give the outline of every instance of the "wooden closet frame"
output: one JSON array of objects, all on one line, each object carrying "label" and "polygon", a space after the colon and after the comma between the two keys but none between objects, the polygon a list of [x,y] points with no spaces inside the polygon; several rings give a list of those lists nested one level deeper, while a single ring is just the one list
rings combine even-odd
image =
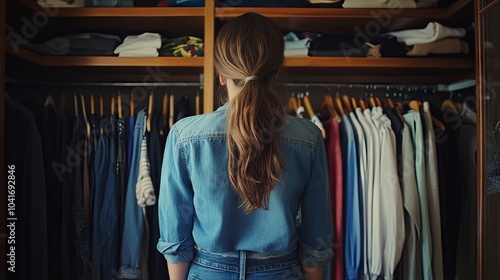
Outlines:
[{"label": "wooden closet frame", "polygon": [[[0,90],[0,158],[0,186],[6,186],[5,145],[4,139],[5,123],[5,67],[7,55],[26,61],[42,69],[46,67],[75,67],[154,66],[172,67],[171,69],[188,69],[193,68],[203,74],[203,113],[214,111],[214,86],[216,82],[213,63],[214,43],[216,28],[216,21],[224,21],[250,11],[262,14],[293,29],[295,23],[307,21],[347,22],[351,20],[367,21],[374,18],[370,11],[378,11],[382,9],[283,8],[245,8],[215,7],[215,0],[206,0],[205,7],[195,8],[145,8],[141,7],[127,8],[60,8],[57,17],[79,18],[120,17],[141,18],[178,16],[203,17],[204,51],[204,58],[177,58],[169,57],[147,58],[90,57],[43,57],[23,49],[15,55],[5,40],[6,10],[6,0],[0,0],[0,27],[2,31],[0,46],[0,82],[3,86]],[[293,75],[308,74],[311,82],[332,81],[331,76],[354,70],[356,74],[345,74],[344,79],[334,82],[354,82],[365,79],[372,74],[382,72],[396,75],[402,71],[408,74],[404,77],[389,77],[395,83],[427,83],[439,80],[446,83],[473,76],[475,67],[480,71],[480,48],[476,50],[476,59],[422,58],[382,58],[378,59],[356,58],[349,59],[332,57],[324,58],[317,57],[287,58],[285,62],[286,68]],[[434,21],[446,20],[455,16],[474,0],[458,0],[449,7],[442,9],[404,9],[393,18],[416,18],[421,20]],[[30,12],[40,11],[41,7],[32,0],[17,0]],[[3,269],[6,264],[5,259],[5,246],[2,246],[0,261]],[[478,130],[480,160],[483,154],[481,144],[483,131]],[[0,209],[2,229],[5,229],[4,208]],[[1,202],[5,202],[4,191],[0,195]],[[482,163],[479,159],[479,170],[482,170]],[[483,180],[479,171],[479,183]],[[175,15],[167,13],[174,10]],[[317,78],[318,73],[324,77]],[[480,263],[478,259],[478,272]],[[447,76],[447,72],[453,73]]]}]

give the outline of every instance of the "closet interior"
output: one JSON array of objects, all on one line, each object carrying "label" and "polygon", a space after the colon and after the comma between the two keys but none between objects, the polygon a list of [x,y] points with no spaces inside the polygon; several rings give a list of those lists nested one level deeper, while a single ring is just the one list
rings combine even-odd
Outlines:
[{"label": "closet interior", "polygon": [[[298,37],[295,41],[311,40],[300,51],[286,57],[284,69],[279,78],[282,102],[290,115],[296,115],[300,106],[304,117],[317,116],[323,127],[325,139],[329,140],[331,120],[341,121],[343,115],[355,114],[357,108],[381,108],[393,111],[403,121],[405,113],[411,111],[424,112],[424,107],[429,105],[435,134],[436,147],[453,137],[456,154],[438,159],[440,164],[447,165],[450,159],[472,161],[461,167],[453,162],[457,176],[442,184],[461,178],[461,194],[450,195],[450,208],[461,212],[449,225],[442,221],[443,228],[459,230],[443,259],[452,263],[440,264],[448,270],[441,274],[459,279],[475,279],[481,269],[476,241],[482,238],[477,235],[479,193],[475,176],[483,178],[482,156],[476,159],[465,152],[484,153],[483,148],[473,146],[474,141],[484,141],[476,131],[485,110],[476,91],[476,72],[481,50],[476,41],[478,1],[467,0],[445,1],[445,5],[417,9],[396,7],[376,8],[290,7],[253,7],[239,4],[252,1],[195,1],[194,7],[161,7],[150,1],[136,1],[136,7],[99,7],[95,6],[69,7],[60,4],[65,1],[0,0],[0,27],[4,27],[0,49],[2,95],[0,109],[5,112],[11,99],[34,114],[40,139],[57,139],[40,128],[55,119],[57,125],[50,128],[58,137],[60,121],[70,130],[76,118],[83,133],[77,140],[91,139],[76,156],[82,158],[80,162],[94,162],[100,136],[116,134],[116,145],[126,151],[128,162],[134,157],[140,170],[140,158],[124,139],[134,139],[134,126],[129,121],[145,115],[142,131],[158,133],[158,143],[164,144],[168,130],[175,121],[186,116],[212,112],[225,102],[213,65],[214,37],[226,21],[248,12],[255,12],[270,18],[282,29],[284,37],[292,31]],[[76,272],[85,277],[100,275],[104,278],[136,275],[137,271],[122,269],[117,264],[128,257],[116,256],[106,263],[106,255],[98,257],[101,268],[113,267],[113,271],[103,272],[89,269],[96,249],[90,240],[105,233],[96,233],[98,215],[91,208],[91,201],[86,200],[92,188],[86,189],[82,178],[76,178],[73,169],[91,173],[81,165],[68,162],[68,150],[59,146],[52,160],[38,159],[47,170],[56,161],[58,170],[66,175],[44,178],[54,180],[59,187],[74,180],[82,181],[81,191],[61,194],[73,202],[83,200],[82,209],[70,209],[61,196],[54,202],[54,189],[33,193],[19,211],[45,210],[45,226],[33,223],[20,224],[28,231],[37,227],[46,228],[46,244],[38,248],[59,260],[60,269],[49,262],[40,261],[36,264],[21,252],[27,248],[19,247],[19,257],[28,267],[45,269],[49,280]],[[392,40],[387,46],[381,35],[396,31],[427,28],[431,22],[464,30],[462,42],[455,54],[427,53],[416,56],[407,55],[412,50]],[[136,254],[128,264],[132,267],[148,268],[142,279],[166,279],[166,268],[161,255],[154,249],[157,239],[154,206],[133,209],[136,216],[133,221],[144,223],[143,241],[147,246],[136,245]],[[143,36],[145,32],[162,36],[145,53],[113,52],[126,36]],[[73,241],[65,240],[60,230],[54,236],[53,225],[60,229],[63,223],[72,223],[72,217],[86,219],[88,236]],[[126,218],[121,215],[113,224],[114,240],[106,252],[119,250],[127,237],[122,234]],[[82,42],[75,35],[95,36],[96,42],[113,45],[88,51],[75,50],[71,42]],[[324,50],[314,39],[339,40],[336,36],[349,36],[348,44],[335,50]],[[115,179],[122,184],[119,203],[126,203],[128,178],[131,162]],[[150,159],[153,187],[157,197],[160,166],[152,164],[162,159]],[[334,263],[328,268],[332,279],[342,279],[345,264]],[[4,133],[10,133],[8,114],[1,114],[0,138],[4,141]],[[48,106],[58,113],[64,110],[67,118],[63,121],[47,113]],[[9,164],[9,147],[0,142],[6,160],[0,167],[5,169]],[[395,267],[394,278],[405,279],[401,267]],[[469,136],[458,145],[458,131]],[[33,279],[30,270],[25,270],[21,279]],[[114,124],[99,125],[99,118],[103,117]],[[71,135],[66,134],[65,145],[72,148]],[[124,125],[125,136],[120,136],[120,125]],[[442,209],[441,217],[453,218]],[[38,182],[22,182],[34,187]],[[25,240],[35,237],[26,232]],[[56,243],[58,252],[49,250]],[[40,199],[46,200],[42,205],[35,202]],[[71,228],[76,237],[79,229]],[[155,119],[152,129],[150,117]],[[25,170],[37,169],[33,165]],[[70,259],[61,258],[65,253]],[[104,161],[112,165],[117,162]]]}]

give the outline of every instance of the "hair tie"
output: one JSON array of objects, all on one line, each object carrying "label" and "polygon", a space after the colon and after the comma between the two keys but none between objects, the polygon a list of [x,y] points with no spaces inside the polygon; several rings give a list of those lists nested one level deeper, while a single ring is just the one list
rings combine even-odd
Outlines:
[{"label": "hair tie", "polygon": [[244,82],[247,83],[248,81],[257,80],[260,78],[257,76],[247,76],[246,78],[245,76]]}]

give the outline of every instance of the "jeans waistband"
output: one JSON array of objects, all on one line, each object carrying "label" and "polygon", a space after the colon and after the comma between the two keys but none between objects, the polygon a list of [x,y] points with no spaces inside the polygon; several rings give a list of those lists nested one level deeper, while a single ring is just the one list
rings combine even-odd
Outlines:
[{"label": "jeans waistband", "polygon": [[244,265],[245,273],[260,272],[288,268],[296,265],[299,263],[298,250],[294,249],[289,253],[277,255],[267,255],[249,251],[243,251],[219,253],[209,252],[195,245],[194,258],[194,262],[200,265],[216,269],[238,273],[243,272],[242,262]]}]

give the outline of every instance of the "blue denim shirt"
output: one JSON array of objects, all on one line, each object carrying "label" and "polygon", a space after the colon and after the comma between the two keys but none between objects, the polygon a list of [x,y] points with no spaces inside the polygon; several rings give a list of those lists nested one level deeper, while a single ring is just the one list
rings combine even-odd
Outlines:
[{"label": "blue denim shirt", "polygon": [[[330,260],[332,256],[333,231],[325,147],[320,130],[309,120],[287,117],[281,135],[281,145],[287,168],[282,172],[281,182],[271,191],[268,210],[259,209],[249,214],[244,214],[243,209],[238,207],[241,200],[231,186],[227,169],[226,110],[230,103],[226,104],[213,113],[186,118],[181,120],[174,125],[168,136],[163,162],[158,206],[159,210],[160,238],[157,247],[169,263],[190,262],[193,258],[195,244],[208,251],[217,253],[232,252],[243,250],[269,255],[286,254],[298,248],[301,263],[308,266],[321,266]],[[295,223],[300,207],[301,219],[300,225]]]}]

